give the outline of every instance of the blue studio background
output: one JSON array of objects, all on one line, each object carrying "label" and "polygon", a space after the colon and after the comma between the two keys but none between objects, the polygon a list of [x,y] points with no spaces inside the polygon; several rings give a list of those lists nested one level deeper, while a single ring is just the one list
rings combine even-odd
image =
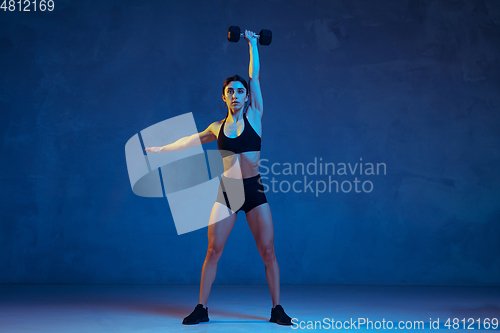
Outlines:
[{"label": "blue studio background", "polygon": [[[0,12],[0,117],[1,163],[0,283],[198,283],[207,245],[206,228],[178,237],[166,199],[137,197],[131,190],[123,149],[128,139],[144,128],[169,118],[192,111],[199,131],[227,114],[220,92],[225,78],[236,73],[248,78],[248,43],[229,43],[225,37],[230,24],[258,31],[264,27],[273,30],[273,43],[267,47],[259,46],[264,105],[262,158],[268,168],[274,163],[334,163],[385,163],[387,172],[376,175],[329,175],[336,181],[368,180],[374,185],[371,192],[292,193],[268,192],[275,227],[275,246],[283,284],[451,285],[498,286],[500,281],[500,131],[500,1],[491,0],[400,0],[232,1],[78,1],[56,0],[54,12]],[[244,216],[241,212],[219,263],[215,284],[266,284],[264,266]],[[304,179],[304,175],[268,175],[268,186],[273,176],[278,185]],[[306,175],[308,180],[328,181],[328,175]],[[216,149],[215,142],[203,148]]]}]

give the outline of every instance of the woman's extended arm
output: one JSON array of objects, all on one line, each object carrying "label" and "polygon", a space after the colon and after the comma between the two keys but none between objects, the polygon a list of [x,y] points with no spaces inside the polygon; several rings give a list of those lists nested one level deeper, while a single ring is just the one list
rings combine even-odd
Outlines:
[{"label": "woman's extended arm", "polygon": [[165,152],[178,151],[183,150],[196,145],[201,144],[208,143],[213,141],[217,139],[214,127],[217,123],[213,123],[202,132],[193,134],[193,135],[185,137],[179,139],[173,143],[160,147],[146,147],[145,150],[147,152],[161,153]]},{"label": "woman's extended arm", "polygon": [[260,66],[258,49],[257,44],[257,39],[254,32],[246,30],[245,33],[245,38],[249,43],[250,53],[249,74],[250,100],[250,104],[254,110],[256,110],[262,117],[263,109],[263,100],[260,86],[259,77]]}]

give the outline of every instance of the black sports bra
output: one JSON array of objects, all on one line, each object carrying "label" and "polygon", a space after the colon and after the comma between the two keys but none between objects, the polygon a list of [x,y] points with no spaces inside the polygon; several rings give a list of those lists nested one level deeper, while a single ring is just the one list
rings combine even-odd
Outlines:
[{"label": "black sports bra", "polygon": [[227,117],[222,124],[219,132],[217,145],[223,158],[232,154],[227,152],[229,151],[235,154],[252,151],[261,151],[261,137],[257,134],[248,121],[246,113],[243,115],[244,121],[244,127],[243,131],[238,137],[232,138],[227,137],[224,133],[224,127]]}]

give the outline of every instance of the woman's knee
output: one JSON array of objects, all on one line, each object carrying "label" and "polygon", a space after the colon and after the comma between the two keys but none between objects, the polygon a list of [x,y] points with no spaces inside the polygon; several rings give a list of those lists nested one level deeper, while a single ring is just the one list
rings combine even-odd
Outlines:
[{"label": "woman's knee", "polygon": [[273,244],[269,246],[266,246],[261,252],[262,257],[265,263],[269,263],[275,261],[276,259],[274,248]]},{"label": "woman's knee", "polygon": [[215,246],[211,246],[209,245],[206,258],[209,261],[218,261],[221,256],[223,248],[221,247]]}]

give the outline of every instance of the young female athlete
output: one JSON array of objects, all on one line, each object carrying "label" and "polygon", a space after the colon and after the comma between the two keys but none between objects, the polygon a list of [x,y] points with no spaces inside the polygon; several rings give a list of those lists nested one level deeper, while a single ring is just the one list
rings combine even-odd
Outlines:
[{"label": "young female athlete", "polygon": [[[262,127],[263,102],[259,80],[259,61],[257,39],[254,32],[246,30],[244,34],[249,44],[250,53],[249,76],[249,86],[244,79],[237,75],[227,78],[223,86],[223,99],[227,105],[229,111],[225,119],[212,123],[205,131],[186,137],[182,138],[171,144],[161,147],[149,147],[144,150],[158,153],[185,149],[194,145],[211,142],[217,139],[218,147],[223,157],[224,170],[223,179],[230,182],[230,179],[243,178],[243,186],[245,197],[244,205],[226,218],[220,218],[227,215],[228,207],[230,208],[228,197],[229,191],[221,185],[217,201],[213,206],[208,227],[208,250],[202,269],[200,288],[199,303],[191,314],[183,319],[183,324],[194,324],[209,321],[207,303],[212,284],[215,279],[218,261],[221,256],[225,243],[234,225],[236,218],[236,214],[240,209],[245,212],[248,224],[255,239],[259,253],[264,261],[266,278],[269,286],[273,304],[270,321],[283,325],[291,325],[291,319],[284,311],[280,304],[280,285],[279,268],[274,249],[274,234],[272,218],[258,170],[260,155]],[[231,168],[236,162],[240,166],[235,175],[235,168]],[[249,101],[248,107],[244,110],[247,101]]]}]

